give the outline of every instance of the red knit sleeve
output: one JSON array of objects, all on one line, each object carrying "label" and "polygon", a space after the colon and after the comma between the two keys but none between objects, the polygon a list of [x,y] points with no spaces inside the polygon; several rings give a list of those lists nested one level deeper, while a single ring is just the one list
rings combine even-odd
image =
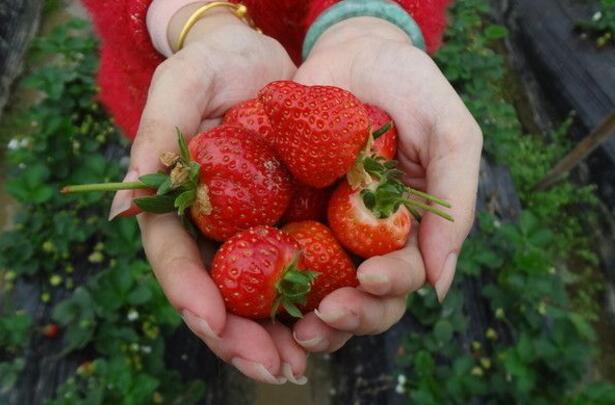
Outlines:
[{"label": "red knit sleeve", "polygon": [[[428,51],[431,53],[435,52],[440,46],[442,42],[442,38],[446,25],[446,10],[451,0],[394,0],[401,6],[411,14],[420,27],[425,39]],[[312,0],[306,20],[306,26],[309,27],[318,16],[329,7],[340,1],[338,0]]]},{"label": "red knit sleeve", "polygon": [[[98,79],[101,101],[114,118],[117,124],[129,138],[133,138],[136,134],[155,67],[165,59],[153,47],[146,25],[147,9],[153,0],[82,0],[92,17],[95,29],[100,38],[101,46],[101,58]],[[302,25],[307,9],[307,2],[300,0],[246,0],[242,2],[247,5],[254,20],[264,33],[278,39],[286,48],[295,61],[299,63],[302,40]],[[241,0],[230,0],[237,3]]]},{"label": "red knit sleeve", "polygon": [[82,0],[92,16],[95,29],[100,38],[101,54],[100,68],[98,74],[98,82],[100,86],[100,98],[102,102],[114,118],[118,126],[131,138],[135,136],[146,99],[147,91],[155,68],[163,59],[152,46],[146,26],[146,16],[147,10],[152,0]]},{"label": "red knit sleeve", "polygon": [[[157,66],[164,58],[154,49],[147,30],[146,21],[147,9],[153,0],[83,0],[91,15],[95,28],[101,39],[101,59],[98,77],[98,82],[101,88],[100,99],[115,119],[118,126],[131,138],[135,137],[146,99],[152,76]],[[328,7],[334,4],[339,0],[244,0],[254,20],[264,33],[279,40],[285,47],[295,62],[299,64],[303,38],[307,27]],[[445,25],[445,10],[450,0],[395,0],[410,12],[420,26],[425,37],[429,51],[434,52],[440,44]],[[237,3],[241,0],[230,0]]]}]

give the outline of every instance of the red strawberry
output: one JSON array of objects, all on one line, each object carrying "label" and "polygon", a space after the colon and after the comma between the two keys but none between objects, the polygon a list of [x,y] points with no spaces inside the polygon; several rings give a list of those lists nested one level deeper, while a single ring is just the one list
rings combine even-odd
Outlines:
[{"label": "red strawberry", "polygon": [[331,185],[350,170],[368,140],[370,129],[367,113],[361,102],[350,93],[339,88],[328,86],[306,86],[289,81],[278,81],[265,86],[259,93],[258,98],[262,104],[273,128],[272,141],[277,153],[297,179],[305,184],[318,188],[323,188]]},{"label": "red strawberry", "polygon": [[257,133],[264,139],[269,142],[271,139],[271,132],[272,130],[267,116],[261,103],[256,99],[252,99],[241,103],[228,110],[223,119],[223,124],[234,124]]},{"label": "red strawberry", "polygon": [[385,254],[402,248],[407,242],[411,226],[411,220],[410,213],[405,206],[399,205],[393,210],[388,217],[380,218],[371,210],[367,207],[361,194],[362,189],[354,191],[347,182],[342,182],[333,194],[329,204],[328,215],[330,225],[340,243],[357,255],[364,258]]},{"label": "red strawberry", "polygon": [[292,191],[292,185],[288,174],[284,168],[261,138],[254,137],[249,131],[236,127],[224,125],[198,135],[191,140],[189,147],[193,160],[201,166],[195,202],[190,209],[192,218],[203,234],[216,240],[223,241],[240,231],[259,225],[272,225],[278,222],[288,205]]},{"label": "red strawberry", "polygon": [[49,323],[42,328],[41,333],[44,336],[51,339],[56,337],[57,336],[59,332],[59,328],[57,324],[53,323]]},{"label": "red strawberry", "polygon": [[354,253],[364,258],[385,254],[402,248],[407,242],[411,227],[411,213],[420,221],[419,209],[431,212],[452,221],[449,215],[431,206],[408,197],[413,195],[449,208],[449,204],[432,196],[405,186],[399,179],[401,172],[395,169],[396,163],[379,158],[366,158],[364,162],[365,169],[371,180],[367,185],[354,188],[346,181],[342,182],[334,192],[329,203],[328,212],[329,225],[342,245]]},{"label": "red strawberry", "polygon": [[311,220],[320,221],[325,220],[328,200],[330,193],[330,189],[319,189],[304,185],[298,182],[295,182],[293,195],[286,211],[282,218],[282,223],[297,222]]},{"label": "red strawberry", "polygon": [[309,295],[307,303],[300,308],[305,312],[314,310],[326,295],[340,288],[357,286],[356,269],[351,259],[338,242],[329,228],[317,221],[303,221],[286,225],[282,230],[296,238],[303,250],[303,255],[299,264],[303,268],[307,268],[319,274],[312,284],[312,290]]},{"label": "red strawberry", "polygon": [[[372,148],[376,156],[382,157],[386,159],[391,160],[395,158],[397,152],[398,140],[398,132],[394,124],[390,129],[383,134],[377,137],[374,142]],[[371,127],[373,131],[377,131],[392,122],[392,118],[384,111],[378,107],[368,104],[364,104],[368,114]]]},{"label": "red strawberry", "polygon": [[[240,231],[259,225],[272,225],[278,222],[288,206],[292,192],[292,184],[289,174],[263,139],[238,126],[223,125],[193,137],[189,146],[178,130],[178,141],[180,153],[168,152],[161,155],[160,160],[168,169],[168,174],[161,172],[144,175],[134,182],[94,184],[68,186],[62,189],[64,193],[142,189],[156,190],[155,195],[135,199],[134,203],[143,211],[158,214],[176,211],[183,220],[188,209],[194,222],[205,236],[220,241],[224,241]],[[183,221],[188,227],[193,226],[189,221]]]},{"label": "red strawberry", "polygon": [[316,273],[303,270],[298,266],[301,255],[301,247],[295,239],[286,233],[268,226],[259,226],[237,234],[222,245],[213,259],[211,275],[220,290],[228,310],[237,315],[254,319],[263,319],[277,314],[282,308],[295,317],[301,317],[301,313],[297,306],[304,303]]}]

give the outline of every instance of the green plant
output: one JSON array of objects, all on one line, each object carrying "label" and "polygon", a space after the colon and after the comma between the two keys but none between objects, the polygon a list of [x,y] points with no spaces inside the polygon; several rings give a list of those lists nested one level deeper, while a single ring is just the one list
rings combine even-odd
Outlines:
[{"label": "green plant", "polygon": [[615,0],[600,0],[598,7],[598,11],[595,12],[591,19],[581,21],[577,23],[577,27],[583,32],[590,35],[595,41],[596,47],[602,47],[615,42]]},{"label": "green plant", "polygon": [[64,347],[62,355],[81,349],[91,359],[76,370],[75,375],[66,381],[50,404],[103,403],[193,403],[203,396],[204,384],[198,381],[182,381],[177,371],[167,369],[164,362],[165,337],[179,325],[180,318],[168,303],[142,254],[139,234],[134,220],[126,219],[111,223],[106,220],[110,197],[101,194],[65,196],[58,193],[62,186],[71,183],[84,183],[118,178],[125,169],[117,163],[126,153],[126,143],[97,103],[94,75],[97,64],[96,44],[84,21],[70,20],[34,42],[30,58],[31,73],[20,83],[38,94],[37,101],[26,109],[11,112],[5,121],[15,125],[2,125],[3,131],[12,133],[7,154],[7,190],[20,204],[12,230],[0,234],[0,271],[4,281],[0,295],[8,303],[17,278],[43,287],[39,299],[51,308],[51,319],[38,315],[33,319],[7,305],[0,305],[0,390],[8,391],[17,381],[25,363],[20,352],[40,331],[43,325],[53,322],[58,324]]},{"label": "green plant", "polygon": [[[423,290],[409,299],[408,309],[423,326],[426,333],[412,333],[407,340],[400,360],[401,372],[398,389],[418,404],[466,403],[480,397],[488,403],[612,403],[615,399],[615,386],[590,377],[591,361],[597,353],[595,334],[591,322],[597,319],[599,309],[594,304],[599,287],[595,279],[597,259],[592,251],[587,229],[591,225],[592,216],[587,214],[595,200],[592,187],[581,187],[565,182],[545,192],[534,193],[532,187],[569,147],[566,137],[570,119],[553,133],[535,136],[524,133],[506,84],[510,78],[505,59],[495,51],[497,41],[507,35],[506,28],[487,24],[488,3],[483,0],[469,0],[455,3],[446,42],[436,59],[483,128],[486,153],[491,160],[510,169],[524,208],[520,217],[511,223],[504,223],[489,212],[478,213],[479,230],[467,242],[460,258],[457,285],[441,307],[431,290]],[[488,313],[484,329],[468,337],[471,307],[487,305]],[[481,283],[479,303],[465,302],[460,286]]]}]

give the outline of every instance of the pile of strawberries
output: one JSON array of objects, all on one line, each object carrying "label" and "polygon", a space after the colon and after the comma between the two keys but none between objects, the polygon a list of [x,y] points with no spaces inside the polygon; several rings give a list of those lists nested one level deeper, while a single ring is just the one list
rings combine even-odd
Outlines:
[{"label": "pile of strawberries", "polygon": [[445,202],[403,185],[394,160],[397,150],[397,132],[387,114],[376,107],[365,105],[349,92],[332,86],[306,86],[289,81],[272,82],[262,89],[256,98],[240,104],[228,111],[221,125],[193,137],[187,145],[179,134],[180,153],[166,153],[160,158],[169,171],[143,176],[140,180],[146,186],[157,190],[157,194],[134,200],[144,211],[160,213],[177,210],[188,225],[195,225],[205,237],[222,243],[213,260],[211,274],[219,288],[229,311],[241,316],[256,319],[285,314],[297,317],[316,308],[326,295],[337,289],[357,285],[355,262],[347,251],[363,259],[401,249],[409,238],[413,215],[420,221],[420,212],[430,211],[449,219],[448,215],[433,207],[430,202],[449,207]]}]

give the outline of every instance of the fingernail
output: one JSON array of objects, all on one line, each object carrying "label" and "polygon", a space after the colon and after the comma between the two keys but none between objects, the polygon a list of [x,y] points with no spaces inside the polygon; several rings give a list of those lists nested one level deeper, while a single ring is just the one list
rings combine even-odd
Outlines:
[{"label": "fingernail", "polygon": [[457,264],[458,258],[458,253],[451,253],[447,258],[444,264],[442,271],[438,280],[435,285],[436,294],[439,302],[442,303],[444,300],[450,288],[453,281]]},{"label": "fingernail", "polygon": [[315,315],[323,321],[328,324],[335,324],[337,328],[348,330],[358,328],[360,321],[357,315],[354,314],[347,310],[338,308],[326,311],[321,312],[317,309],[314,310]]},{"label": "fingernail", "polygon": [[[113,199],[108,218],[109,221],[111,221],[123,213],[127,211],[132,207],[133,190],[121,190],[116,193]],[[139,175],[136,170],[130,170],[127,174],[122,182],[130,182],[138,180]]]},{"label": "fingernail", "polygon": [[360,273],[357,275],[361,286],[369,292],[381,295],[387,293],[390,289],[390,280],[388,276],[384,274]]},{"label": "fingernail", "polygon": [[296,378],[289,363],[283,363],[282,368],[283,375],[288,379],[288,381],[296,385],[304,385],[308,382],[308,378],[304,376],[302,376],[298,378]]},{"label": "fingernail", "polygon": [[217,340],[221,338],[213,331],[208,322],[187,310],[182,310],[182,317],[189,328],[194,333],[199,336],[215,340]]},{"label": "fingernail", "polygon": [[247,376],[269,384],[276,385],[281,385],[286,383],[287,381],[286,377],[276,378],[269,372],[265,366],[259,363],[251,361],[236,357],[231,360],[231,364],[236,368],[243,374]]},{"label": "fingernail", "polygon": [[293,331],[293,338],[298,344],[306,349],[311,350],[328,347],[328,342],[321,336],[317,336],[313,338],[305,340],[299,339]]}]

